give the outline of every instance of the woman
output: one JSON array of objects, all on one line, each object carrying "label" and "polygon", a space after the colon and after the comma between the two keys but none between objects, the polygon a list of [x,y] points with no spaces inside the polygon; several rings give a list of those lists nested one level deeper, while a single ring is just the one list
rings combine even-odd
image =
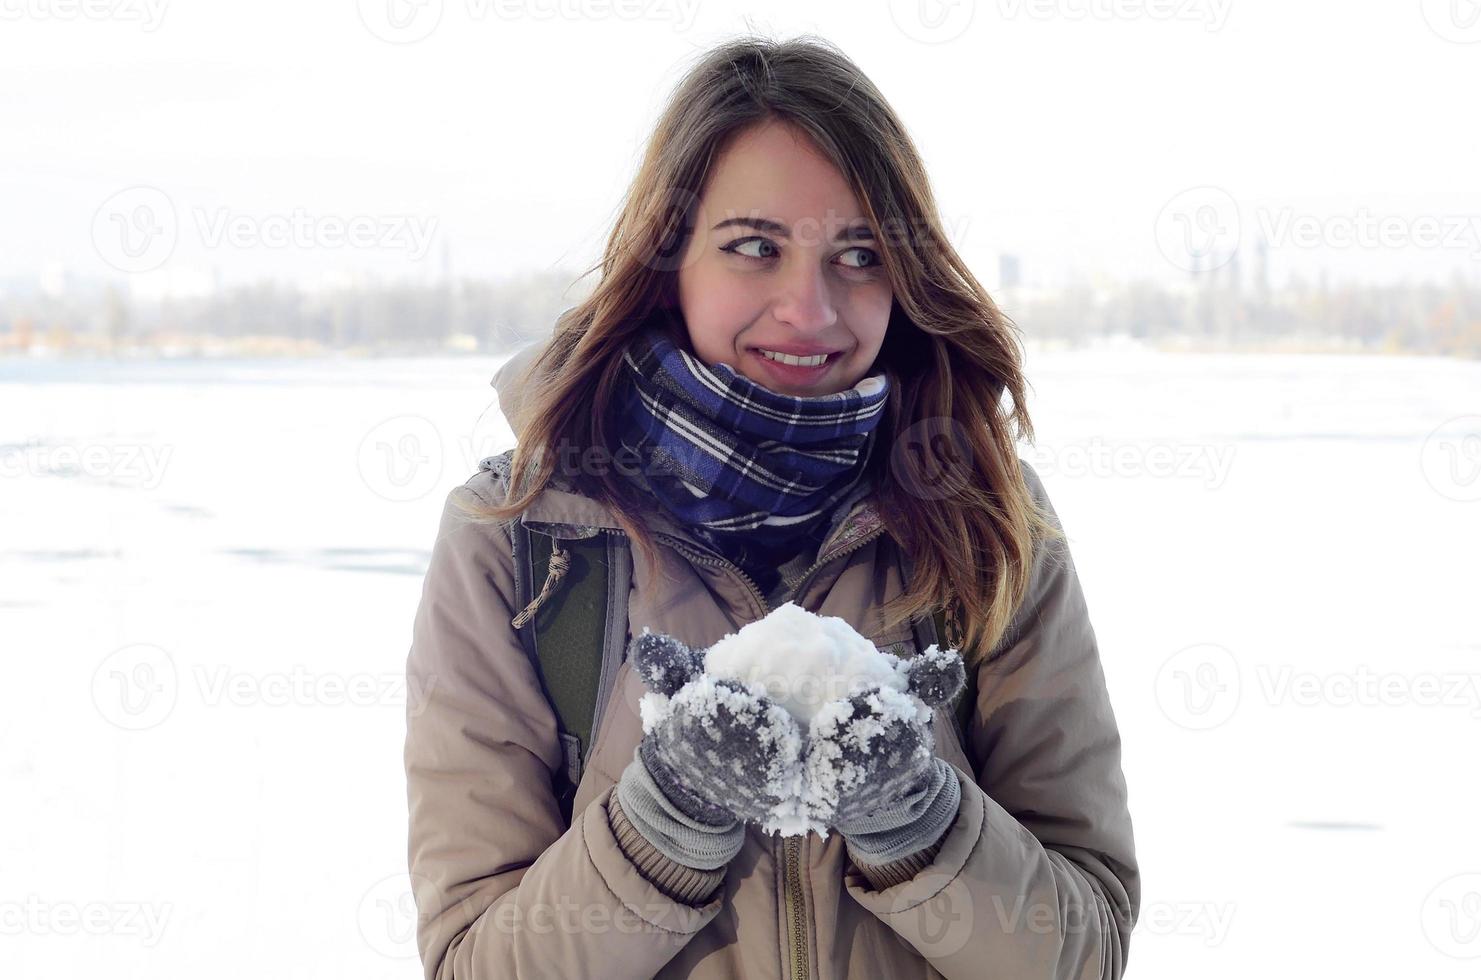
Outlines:
[{"label": "woman", "polygon": [[[408,670],[428,696],[408,716],[410,861],[426,977],[905,977],[909,976],[1120,977],[1139,904],[1139,884],[1116,728],[1083,595],[1044,485],[1014,451],[1016,436],[1032,437],[1014,331],[945,239],[917,152],[885,100],[858,68],[825,42],[738,40],[707,53],[679,85],[660,120],[603,258],[593,296],[561,317],[552,340],[505,367],[495,381],[519,449],[450,494],[416,618]],[[744,772],[687,782],[655,734],[644,736],[636,707],[645,685],[627,662],[620,668],[566,826],[551,785],[561,763],[556,717],[518,640],[510,519],[579,535],[624,534],[635,554],[627,620],[702,649],[789,599],[818,614],[841,616],[878,646],[912,651],[914,624],[944,605],[976,685],[964,745],[949,723],[933,726],[935,754],[901,793],[899,773],[879,770],[827,836],[767,836],[733,801],[749,793]],[[718,779],[736,784],[706,800],[691,788]]]}]

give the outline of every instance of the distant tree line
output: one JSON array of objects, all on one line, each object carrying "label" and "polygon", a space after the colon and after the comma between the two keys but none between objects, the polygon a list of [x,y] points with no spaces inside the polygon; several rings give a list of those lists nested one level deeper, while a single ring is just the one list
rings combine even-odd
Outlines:
[{"label": "distant tree line", "polygon": [[[577,283],[572,273],[554,272],[499,282],[466,278],[421,285],[375,284],[311,291],[289,284],[265,282],[222,289],[208,295],[140,301],[115,286],[94,284],[60,294],[0,292],[0,352],[21,353],[38,348],[100,352],[178,348],[209,340],[228,350],[271,337],[293,343],[287,350],[351,349],[406,353],[459,351],[497,353],[550,331],[558,315],[589,295],[594,276]],[[993,297],[1027,337],[1077,345],[1112,335],[1144,341],[1189,341],[1213,347],[1333,346],[1481,358],[1481,287],[1458,277],[1447,284],[1420,283],[1382,286],[1313,284],[1297,279],[1277,289],[1237,289],[1213,278],[1178,288],[1150,282],[993,291]]]}]

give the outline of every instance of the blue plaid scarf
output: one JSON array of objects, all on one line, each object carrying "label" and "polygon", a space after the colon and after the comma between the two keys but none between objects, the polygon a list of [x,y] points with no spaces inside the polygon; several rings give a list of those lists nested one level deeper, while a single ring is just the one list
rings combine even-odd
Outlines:
[{"label": "blue plaid scarf", "polygon": [[810,397],[784,395],[757,384],[722,362],[713,369],[677,346],[662,329],[650,327],[636,337],[623,355],[627,374],[619,426],[622,445],[637,454],[646,484],[663,506],[702,539],[722,547],[747,542],[751,554],[773,551],[811,531],[858,482],[890,389],[887,374],[880,372],[839,393]]}]

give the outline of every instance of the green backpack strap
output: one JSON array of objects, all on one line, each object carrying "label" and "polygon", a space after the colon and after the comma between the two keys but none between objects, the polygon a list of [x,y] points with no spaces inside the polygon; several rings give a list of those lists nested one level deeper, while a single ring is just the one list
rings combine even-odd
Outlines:
[{"label": "green backpack strap", "polygon": [[619,536],[599,532],[588,538],[559,540],[562,561],[551,572],[557,541],[549,535],[533,531],[516,518],[510,528],[515,553],[516,603],[524,613],[516,617],[516,630],[538,674],[545,695],[557,717],[564,765],[554,784],[563,818],[569,827],[574,799],[618,669],[626,653],[628,594],[630,579],[626,540]]}]

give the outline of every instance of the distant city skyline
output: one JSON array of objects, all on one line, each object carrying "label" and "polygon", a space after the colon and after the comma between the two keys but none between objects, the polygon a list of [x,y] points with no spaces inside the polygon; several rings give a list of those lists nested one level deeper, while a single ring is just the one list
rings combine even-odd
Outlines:
[{"label": "distant city skyline", "polygon": [[[1139,267],[1125,261],[1100,261],[1084,256],[1083,246],[1060,257],[1046,250],[1037,252],[960,249],[974,272],[989,290],[1017,287],[1044,289],[1142,281],[1168,286],[1207,275],[1248,288],[1276,288],[1297,281],[1325,281],[1350,285],[1391,285],[1428,282],[1443,284],[1457,280],[1481,285],[1481,258],[1447,264],[1415,258],[1403,263],[1391,256],[1378,260],[1366,255],[1348,256],[1334,249],[1308,254],[1273,249],[1260,239],[1190,260],[1185,269],[1159,256]],[[464,262],[460,250],[443,238],[423,261],[408,263],[314,261],[314,254],[279,263],[241,262],[228,255],[205,267],[172,257],[155,268],[128,274],[84,257],[76,266],[55,260],[33,269],[12,266],[0,275],[0,295],[39,292],[58,296],[73,287],[117,287],[140,299],[200,296],[265,282],[283,282],[313,292],[380,284],[428,285],[466,279],[496,283],[529,275],[568,274],[573,280],[598,260],[594,253],[547,268],[531,266],[499,267],[476,260]]]},{"label": "distant city skyline", "polygon": [[[1178,234],[1227,235],[1227,218],[1237,213],[1241,270],[1254,269],[1254,232],[1267,231],[1269,277],[1354,282],[1446,281],[1481,271],[1481,148],[1467,119],[1480,40],[1429,3],[1353,6],[1195,0],[1183,5],[1008,2],[941,8],[942,22],[910,22],[912,5],[748,4],[746,11],[684,2],[605,5],[426,4],[438,19],[396,32],[373,2],[309,5],[273,0],[238,9],[196,0],[118,2],[67,18],[63,4],[7,6],[0,41],[0,121],[8,148],[0,167],[0,204],[8,220],[0,251],[4,279],[129,280],[139,296],[279,279],[308,287],[366,277],[428,282],[448,273],[487,280],[593,264],[663,99],[694,54],[748,28],[779,37],[814,31],[841,46],[885,92],[923,153],[948,233],[984,284],[994,285],[1003,253],[1016,256],[1026,286],[1143,278],[1172,282],[1186,271],[1165,249]],[[131,271],[99,238],[129,230],[141,194],[172,211],[174,240],[166,260]]]}]

